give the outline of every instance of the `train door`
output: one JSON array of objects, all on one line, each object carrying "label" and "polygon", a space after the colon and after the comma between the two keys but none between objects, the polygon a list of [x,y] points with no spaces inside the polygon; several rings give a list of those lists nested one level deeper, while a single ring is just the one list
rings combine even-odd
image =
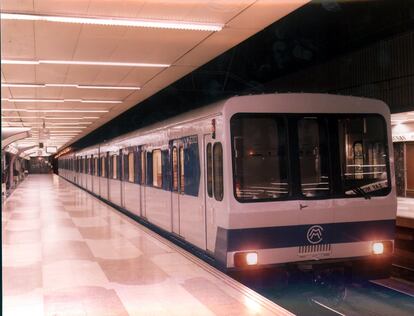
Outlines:
[{"label": "train door", "polygon": [[141,174],[140,193],[140,213],[141,217],[146,218],[146,192],[147,172],[147,152],[145,148],[141,147],[140,155],[141,155],[140,160],[141,164],[140,169],[141,167]]},{"label": "train door", "polygon": [[181,140],[176,140],[172,142],[171,154],[172,158],[171,160],[172,166],[172,179],[171,202],[171,207],[172,215],[171,213],[172,225],[172,232],[178,235],[181,235],[180,201],[180,197],[184,192],[183,183],[183,179],[180,178],[183,173],[184,155],[183,144]]},{"label": "train door", "polygon": [[211,134],[205,134],[204,137],[203,147],[204,155],[204,177],[206,192],[204,193],[205,203],[205,214],[206,246],[207,250],[212,252],[214,251],[217,227],[215,221],[215,201],[213,195],[213,139],[211,138]]},{"label": "train door", "polygon": [[[329,148],[329,132],[327,120],[322,117],[301,117],[296,120],[297,140],[297,156],[298,173],[295,177],[299,180],[297,190],[301,193],[302,199],[298,201],[298,212],[299,216],[298,223],[302,224],[305,229],[303,236],[305,244],[329,244],[330,240],[329,231],[325,223],[332,223],[334,220],[334,210],[332,206],[332,200],[325,198],[330,196],[330,188],[332,181],[330,177]],[[330,248],[327,247],[317,251],[330,252]]]}]

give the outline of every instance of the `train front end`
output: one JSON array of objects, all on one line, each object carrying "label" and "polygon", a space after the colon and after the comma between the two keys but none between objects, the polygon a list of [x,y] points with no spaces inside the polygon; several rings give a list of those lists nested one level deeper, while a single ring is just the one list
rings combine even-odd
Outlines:
[{"label": "train front end", "polygon": [[396,202],[393,169],[389,109],[381,101],[349,97],[323,95],[293,94],[256,97],[242,97],[231,100],[227,110],[228,127],[229,181],[228,226],[220,229],[220,245],[226,248],[224,261],[228,270],[240,270],[284,266],[311,269],[339,266],[348,268],[355,274],[369,278],[388,276],[394,245]]}]

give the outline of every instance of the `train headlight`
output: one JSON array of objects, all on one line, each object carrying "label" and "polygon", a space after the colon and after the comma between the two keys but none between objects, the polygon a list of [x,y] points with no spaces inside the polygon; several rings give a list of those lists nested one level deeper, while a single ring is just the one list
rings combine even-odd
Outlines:
[{"label": "train headlight", "polygon": [[258,254],[255,252],[239,252],[234,254],[234,263],[235,267],[251,266],[259,264],[258,263]]},{"label": "train headlight", "polygon": [[372,244],[372,250],[373,254],[380,255],[378,254],[383,254],[384,252],[384,246],[382,242],[376,242]]},{"label": "train headlight", "polygon": [[385,241],[376,241],[372,243],[372,253],[376,255],[387,254],[391,254],[393,251],[393,241],[389,240]]}]

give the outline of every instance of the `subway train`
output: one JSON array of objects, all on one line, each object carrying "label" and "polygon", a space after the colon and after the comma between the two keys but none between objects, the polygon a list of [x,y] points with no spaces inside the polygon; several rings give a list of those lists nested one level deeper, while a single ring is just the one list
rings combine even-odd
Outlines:
[{"label": "subway train", "polygon": [[279,267],[295,267],[306,269],[341,266],[372,278],[388,276],[394,245],[395,221],[397,207],[390,125],[390,111],[383,101],[356,97],[322,94],[292,93],[237,96],[192,111],[93,146],[59,157],[59,175],[138,219],[155,227],[165,235],[197,250],[225,271],[245,271],[251,269]]}]

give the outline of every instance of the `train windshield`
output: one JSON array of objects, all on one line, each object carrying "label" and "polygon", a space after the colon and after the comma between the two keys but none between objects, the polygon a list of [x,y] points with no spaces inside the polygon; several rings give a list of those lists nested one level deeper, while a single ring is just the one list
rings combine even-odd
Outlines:
[{"label": "train windshield", "polygon": [[375,195],[387,195],[390,189],[386,124],[384,119],[378,115],[327,115],[303,115],[251,114],[241,113],[233,116],[231,122],[233,173],[235,198],[242,202],[253,202],[291,198],[308,199],[362,196],[366,198]]},{"label": "train windshield", "polygon": [[345,196],[346,195],[350,196],[355,195],[376,195],[381,194],[389,188],[387,161],[388,157],[386,142],[386,128],[384,120],[378,116],[365,116],[367,117],[344,118],[338,119],[339,144],[341,163],[341,169]]},{"label": "train windshield", "polygon": [[233,154],[235,190],[236,199],[245,200],[261,200],[278,199],[288,194],[287,157],[286,142],[287,144],[286,123],[282,118],[269,115],[250,115],[238,114],[231,119],[231,127],[233,138]]}]

